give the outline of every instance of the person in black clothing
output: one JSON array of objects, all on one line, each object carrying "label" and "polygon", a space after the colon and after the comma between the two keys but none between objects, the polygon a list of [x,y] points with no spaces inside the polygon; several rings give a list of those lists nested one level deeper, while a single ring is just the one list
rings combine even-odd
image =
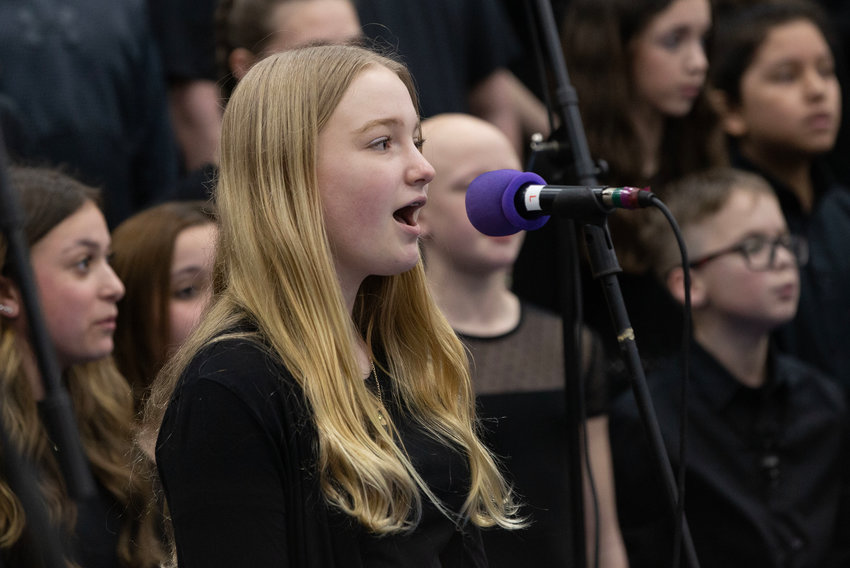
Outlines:
[{"label": "person in black clothing", "polygon": [[428,294],[418,249],[418,215],[434,172],[420,152],[422,141],[412,79],[401,63],[354,46],[321,46],[276,53],[255,64],[238,84],[224,113],[220,175],[215,195],[221,225],[213,302],[199,325],[153,384],[141,440],[155,455],[173,528],[179,566],[486,566],[478,527],[497,525],[508,528],[522,525],[510,492],[490,455],[475,433],[474,402],[464,349]]},{"label": "person in black clothing", "polygon": [[380,47],[388,46],[397,51],[407,64],[417,83],[421,97],[422,116],[429,117],[443,113],[470,113],[494,124],[507,135],[520,155],[524,154],[531,135],[538,132],[545,134],[550,130],[546,110],[540,101],[508,68],[520,58],[521,49],[511,22],[507,18],[501,5],[490,0],[433,0],[426,2],[415,0],[358,0],[356,4],[364,35]]},{"label": "person in black clothing", "polygon": [[[701,567],[813,567],[846,566],[850,557],[850,490],[847,461],[850,456],[847,404],[837,385],[813,367],[776,349],[769,338],[772,331],[795,316],[800,287],[798,267],[807,261],[805,241],[789,232],[776,198],[763,178],[740,170],[722,169],[687,177],[673,187],[666,203],[681,227],[689,255],[694,338],[690,349],[685,512]],[[621,526],[632,567],[671,565],[672,553],[673,515],[650,454],[634,398],[630,392],[617,400],[611,410],[611,442]],[[674,468],[679,467],[679,422],[683,376],[682,357],[671,357],[646,377],[663,439]],[[684,274],[677,246],[665,221],[660,218],[653,232],[657,248],[651,263],[677,301],[684,302]]]},{"label": "person in black clothing", "polygon": [[213,18],[218,0],[147,0],[151,23],[152,33],[157,42],[161,65],[166,83],[170,113],[181,156],[181,173],[185,175],[216,161],[221,123],[221,99],[215,69],[215,48]]},{"label": "person in black clothing", "polygon": [[[703,44],[712,27],[711,3],[705,0],[570,0],[562,22],[561,37],[566,66],[578,97],[578,107],[592,158],[605,161],[609,169],[597,176],[599,183],[612,186],[649,187],[660,195],[666,183],[685,174],[725,163],[725,150],[715,116],[708,102],[704,87],[709,65]],[[648,244],[639,237],[649,211],[617,211],[607,217],[615,252],[623,271],[617,277],[643,363],[647,367],[680,345],[682,324],[675,316],[675,306],[650,273],[646,262]],[[558,223],[564,224],[556,216],[541,229],[529,233],[513,271],[513,289],[520,297],[566,314],[560,295],[560,258],[567,253],[556,250]],[[591,269],[585,261],[581,268],[583,321],[601,336],[605,345],[613,393],[625,387],[626,370],[620,362],[620,349],[600,282],[592,279]],[[549,184],[577,184],[570,160],[546,164],[544,156],[534,167]],[[584,260],[584,247],[579,248]]]},{"label": "person in black clothing", "polygon": [[800,303],[796,319],[776,331],[781,348],[813,364],[838,381],[850,393],[850,352],[843,346],[850,329],[850,305],[846,291],[850,285],[850,256],[844,251],[850,236],[850,188],[835,180],[827,161],[834,149],[841,122],[841,87],[836,72],[832,36],[817,5],[797,0],[781,0],[731,12],[718,27],[712,52],[711,85],[722,115],[723,126],[732,143],[734,165],[761,174],[772,184],[791,232],[807,238],[811,251],[810,262],[802,271]]},{"label": "person in black clothing", "polygon": [[18,119],[29,140],[26,148],[11,148],[11,153],[27,164],[60,167],[85,183],[102,189],[104,213],[110,228],[143,208],[167,197],[177,179],[177,153],[167,107],[166,90],[145,4],[135,0],[102,0],[44,1],[12,0],[0,3],[0,92],[14,102]]},{"label": "person in black clothing", "polygon": [[[506,136],[494,126],[469,114],[443,114],[423,121],[423,134],[429,142],[423,153],[436,169],[435,178],[429,186],[429,202],[419,218],[423,231],[422,245],[428,279],[437,303],[472,354],[473,384],[487,442],[503,460],[517,491],[522,495],[531,525],[522,531],[487,530],[482,534],[491,566],[515,566],[523,562],[536,566],[567,566],[573,562],[569,455],[562,322],[557,315],[520,300],[509,289],[508,276],[524,239],[524,233],[491,238],[476,231],[467,217],[465,203],[467,185],[478,175],[491,170],[519,168],[519,159]],[[617,524],[608,439],[605,385],[597,355],[601,354],[596,337],[586,331],[582,336],[583,358],[581,374],[586,401],[588,450],[598,506],[595,511],[589,485],[585,477],[586,553],[588,565],[609,568],[625,566],[625,553]],[[598,521],[599,551],[595,547]]]}]

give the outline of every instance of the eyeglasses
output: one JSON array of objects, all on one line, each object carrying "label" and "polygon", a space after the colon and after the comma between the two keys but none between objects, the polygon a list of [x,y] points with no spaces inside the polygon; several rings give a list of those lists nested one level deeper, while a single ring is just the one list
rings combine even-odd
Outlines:
[{"label": "eyeglasses", "polygon": [[802,267],[807,263],[809,256],[808,244],[804,237],[786,234],[772,239],[764,235],[752,235],[732,246],[702,257],[689,263],[690,268],[699,268],[711,261],[722,256],[733,253],[742,255],[749,269],[756,271],[766,271],[775,268],[776,254],[779,245],[791,252],[795,259],[797,266]]}]

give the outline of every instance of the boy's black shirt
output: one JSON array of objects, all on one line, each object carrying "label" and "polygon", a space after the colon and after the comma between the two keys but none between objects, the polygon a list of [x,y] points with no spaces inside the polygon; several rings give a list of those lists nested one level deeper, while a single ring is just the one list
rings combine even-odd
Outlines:
[{"label": "boy's black shirt", "polygon": [[[685,509],[701,567],[808,567],[847,566],[850,543],[847,412],[845,400],[836,384],[809,365],[771,349],[768,382],[758,390],[744,386],[704,349],[693,343],[688,409],[687,467]],[[633,396],[629,391],[616,400],[609,415],[619,517],[632,568],[669,565],[672,557],[672,513],[648,447]],[[674,469],[678,468],[679,407],[682,370],[681,359],[675,356],[646,377],[660,428]]]}]

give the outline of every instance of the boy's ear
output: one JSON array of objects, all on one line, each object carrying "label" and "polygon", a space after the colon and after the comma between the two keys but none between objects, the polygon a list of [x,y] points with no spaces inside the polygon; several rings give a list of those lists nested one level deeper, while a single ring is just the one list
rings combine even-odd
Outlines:
[{"label": "boy's ear", "polygon": [[228,55],[228,65],[233,75],[237,80],[241,80],[252,66],[257,62],[257,56],[251,51],[249,49],[240,47],[241,48],[236,48]]},{"label": "boy's ear", "polygon": [[[666,283],[669,291],[679,304],[684,306],[685,302],[685,293],[684,270],[680,265],[671,270],[668,274]],[[691,271],[691,304],[692,308],[698,308],[703,306],[706,302],[705,288],[699,275]]]},{"label": "boy's ear", "polygon": [[21,307],[21,298],[16,286],[9,277],[0,276],[0,316],[10,318],[15,318],[20,315]]},{"label": "boy's ear", "polygon": [[710,88],[707,92],[707,96],[711,105],[720,118],[720,122],[725,132],[731,136],[738,138],[742,137],[746,134],[748,129],[741,113],[739,105],[732,104],[725,93],[715,88]]}]

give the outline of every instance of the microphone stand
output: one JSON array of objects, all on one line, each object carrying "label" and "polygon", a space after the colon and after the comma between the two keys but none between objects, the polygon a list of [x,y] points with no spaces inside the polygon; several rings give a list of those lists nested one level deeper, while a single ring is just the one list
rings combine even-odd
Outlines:
[{"label": "microphone stand", "polygon": [[[621,272],[607,225],[607,213],[601,211],[581,220],[593,278],[600,281],[615,328],[621,354],[630,372],[631,385],[659,472],[663,480],[672,511],[677,511],[679,497],[676,482],[658,425],[632,329],[620,290],[617,273]],[[555,110],[566,135],[566,143],[572,154],[574,170],[580,184],[586,186],[599,186],[596,177],[598,168],[591,156],[583,128],[576,91],[570,83],[550,0],[536,0],[537,13],[554,79]],[[575,353],[577,318],[571,319],[567,316],[581,313],[580,283],[571,299],[562,302],[563,311],[565,353]],[[562,257],[569,263],[568,267],[577,275],[577,255],[575,251],[574,228],[571,222],[558,223],[562,251],[567,251],[571,245],[573,254]],[[582,519],[574,515],[573,535],[576,567],[585,567],[583,507],[576,507],[582,510]],[[699,567],[688,524],[683,515],[682,520],[683,549],[690,568]],[[581,461],[574,454],[582,447],[580,438],[574,429],[570,434],[571,450],[571,465]],[[581,388],[570,388],[569,379],[566,390],[568,408],[571,412],[581,401],[569,400],[581,395]],[[577,488],[574,480],[572,489],[573,503],[583,503],[583,491],[579,474]],[[572,426],[578,421],[580,427],[581,415],[573,415]],[[579,283],[578,277],[573,275],[573,283]],[[556,141],[554,145],[559,148],[562,144]],[[572,472],[583,470],[573,467]]]},{"label": "microphone stand", "polygon": [[[16,276],[22,299],[24,312],[28,320],[31,339],[45,393],[44,398],[39,404],[42,418],[49,436],[55,447],[58,461],[64,476],[69,495],[77,500],[83,500],[95,494],[94,480],[84,453],[69,395],[61,383],[61,375],[53,347],[46,329],[37,295],[26,242],[23,232],[23,213],[16,195],[10,185],[7,173],[7,161],[3,136],[0,130],[0,229],[7,239],[11,274]],[[3,450],[11,454],[12,448],[4,441]],[[14,481],[14,476],[10,474],[10,481]]]},{"label": "microphone stand", "polygon": [[[32,541],[38,540],[38,545],[30,547],[35,554],[38,568],[65,568],[67,564],[62,553],[63,548],[59,532],[56,527],[50,524],[44,502],[35,481],[37,476],[32,467],[22,457],[10,440],[4,423],[0,415],[0,446],[3,450],[3,472],[25,512],[27,524],[26,531]],[[4,566],[0,557],[0,568]]]}]

